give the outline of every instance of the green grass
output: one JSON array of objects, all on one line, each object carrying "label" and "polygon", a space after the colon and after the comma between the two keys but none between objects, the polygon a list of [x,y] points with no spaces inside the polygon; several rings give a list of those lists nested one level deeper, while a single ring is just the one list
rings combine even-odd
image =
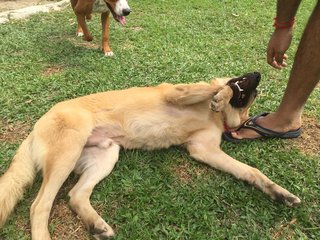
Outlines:
[{"label": "green grass", "polygon": [[[286,70],[278,71],[267,65],[265,50],[272,30],[272,23],[275,11],[275,1],[192,0],[188,1],[167,0],[149,1],[136,0],[129,2],[134,11],[127,18],[128,25],[123,28],[112,21],[110,43],[116,57],[106,59],[99,50],[101,35],[99,17],[95,16],[89,26],[94,36],[94,48],[86,47],[81,40],[75,38],[75,18],[70,8],[60,12],[36,15],[27,20],[0,25],[0,122],[16,125],[27,122],[30,126],[53,105],[62,100],[96,92],[130,87],[155,85],[164,81],[172,83],[204,81],[219,76],[232,76],[251,71],[260,71],[262,75],[260,94],[252,110],[253,114],[265,111],[274,111],[280,101],[288,78],[290,66]],[[320,171],[319,152],[308,156],[295,147],[291,141],[272,140],[238,144],[223,143],[222,148],[233,157],[258,168],[273,180],[299,196],[302,201],[301,206],[293,209],[272,201],[258,190],[225,174],[192,161],[184,151],[178,148],[149,152],[139,150],[122,152],[118,163],[112,174],[97,186],[92,196],[93,205],[99,206],[99,212],[116,230],[116,239],[200,239],[320,239],[320,233],[320,181]],[[29,208],[39,188],[41,178],[37,177],[33,190],[29,189],[8,222],[0,231],[0,239],[30,239]],[[315,1],[303,1],[298,14],[294,40],[288,52],[291,64],[304,26]],[[0,174],[6,170],[21,140],[18,131],[15,142],[0,140]],[[305,114],[319,121],[320,92],[318,87],[312,94],[306,106]],[[59,69],[56,73],[44,74],[49,67]],[[50,225],[51,232],[58,226],[59,219]],[[62,192],[58,198],[68,201],[66,192]],[[75,183],[76,177],[72,176],[69,184]],[[88,239],[87,235],[81,239]]]}]

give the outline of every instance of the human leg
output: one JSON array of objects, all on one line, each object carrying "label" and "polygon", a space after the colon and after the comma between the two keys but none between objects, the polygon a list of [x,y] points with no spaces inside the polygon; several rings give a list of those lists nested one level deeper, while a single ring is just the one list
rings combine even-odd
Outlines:
[{"label": "human leg", "polygon": [[[320,78],[320,1],[318,1],[309,20],[302,37],[298,48],[290,75],[287,87],[282,100],[276,112],[267,115],[267,116],[258,118],[256,122],[265,128],[278,132],[285,132],[299,128],[301,125],[301,117],[305,103],[318,82]],[[232,137],[237,139],[250,138],[256,138],[261,136],[258,133],[252,130],[245,129],[241,129],[231,133]]]}]

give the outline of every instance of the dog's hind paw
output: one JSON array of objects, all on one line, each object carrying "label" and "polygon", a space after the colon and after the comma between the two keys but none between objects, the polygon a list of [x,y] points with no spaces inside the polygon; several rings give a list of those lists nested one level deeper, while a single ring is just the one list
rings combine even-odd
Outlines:
[{"label": "dog's hind paw", "polygon": [[90,232],[93,236],[95,239],[100,240],[105,240],[110,238],[114,236],[115,234],[113,230],[104,220],[100,219],[99,221],[92,226],[90,226]]},{"label": "dog's hind paw", "polygon": [[78,37],[82,37],[84,35],[83,32],[77,32],[76,35]]},{"label": "dog's hind paw", "polygon": [[111,51],[107,52],[104,53],[106,57],[110,57],[114,56],[114,53]]},{"label": "dog's hind paw", "polygon": [[82,38],[85,42],[86,41],[91,42],[93,39],[94,38],[90,35],[83,35]]}]

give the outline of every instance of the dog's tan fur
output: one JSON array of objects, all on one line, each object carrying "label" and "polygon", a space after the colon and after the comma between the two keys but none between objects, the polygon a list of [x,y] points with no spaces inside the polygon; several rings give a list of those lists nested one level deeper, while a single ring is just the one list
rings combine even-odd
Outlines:
[{"label": "dog's tan fur", "polygon": [[[62,184],[73,170],[81,175],[79,181],[69,193],[71,208],[79,215],[86,226],[97,240],[114,234],[113,230],[98,214],[92,207],[89,201],[90,196],[95,185],[110,173],[118,159],[118,154],[121,146],[127,149],[137,148],[150,149],[166,148],[172,145],[181,145],[185,146],[193,158],[212,167],[228,173],[257,187],[274,199],[281,200],[290,206],[300,203],[299,199],[285,189],[274,183],[258,170],[234,159],[222,151],[219,147],[224,121],[231,127],[237,127],[242,121],[241,116],[246,117],[248,108],[244,109],[235,109],[228,103],[232,96],[232,90],[225,84],[228,79],[216,79],[210,83],[182,84],[174,85],[165,83],[155,87],[135,88],[118,91],[112,91],[90,95],[59,103],[39,119],[31,133],[19,148],[9,169],[0,179],[0,225],[4,224],[8,216],[21,196],[25,187],[31,183],[37,171],[42,170],[43,182],[39,192],[31,208],[32,240],[49,240],[50,236],[47,227],[50,210],[55,197]],[[210,110],[209,103],[215,111]]]}]

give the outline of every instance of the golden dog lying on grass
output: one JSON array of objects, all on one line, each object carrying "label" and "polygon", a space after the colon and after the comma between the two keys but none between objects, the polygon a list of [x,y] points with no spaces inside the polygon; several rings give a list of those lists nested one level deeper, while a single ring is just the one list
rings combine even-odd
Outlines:
[{"label": "golden dog lying on grass", "polygon": [[225,153],[219,147],[225,124],[232,128],[239,126],[248,116],[248,109],[255,99],[256,91],[260,78],[260,73],[250,73],[238,78],[228,79],[215,79],[210,83],[180,84],[174,85],[165,83],[155,87],[133,88],[94,94],[58,103],[37,121],[33,130],[19,148],[9,169],[0,179],[0,225],[3,225],[16,204],[21,197],[26,186],[31,184],[37,172],[41,169],[43,176],[43,181],[39,192],[31,208],[31,227],[33,240],[49,240],[50,236],[47,226],[50,211],[57,192],[73,170],[80,175],[80,179],[69,193],[71,207],[80,217],[85,225],[96,239],[103,239],[114,235],[112,228],[101,218],[91,205],[89,199],[95,185],[110,173],[118,160],[120,147],[128,149],[138,148],[151,150],[161,148],[167,148],[173,145],[183,145],[194,159],[207,164],[212,167],[231,174],[237,178],[248,182],[263,191],[273,199],[281,201],[290,206],[301,203],[299,198],[270,180],[258,170],[236,160]]}]

